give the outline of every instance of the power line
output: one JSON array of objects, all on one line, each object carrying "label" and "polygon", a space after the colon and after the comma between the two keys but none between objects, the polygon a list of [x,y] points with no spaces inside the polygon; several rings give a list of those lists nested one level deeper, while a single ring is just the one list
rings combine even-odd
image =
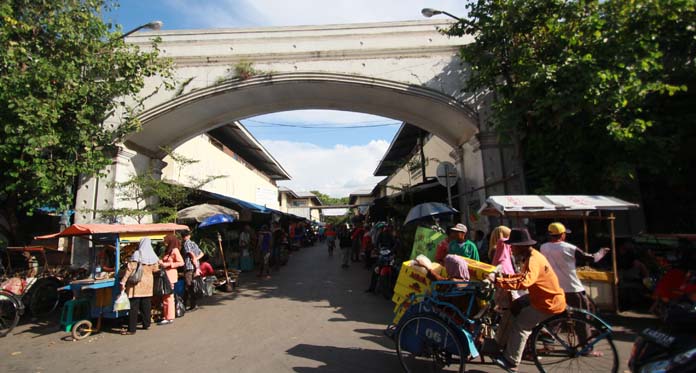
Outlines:
[{"label": "power line", "polygon": [[[311,125],[299,124],[275,123],[250,119],[246,119],[241,122],[252,122],[260,124],[258,125],[251,124],[251,126],[259,128],[278,127],[296,128],[313,129],[345,129],[368,128],[373,128],[399,125],[402,123],[396,121],[389,123],[367,124],[358,125],[354,124],[346,125],[337,125],[328,123]],[[376,123],[374,122],[353,122],[356,123]]]}]

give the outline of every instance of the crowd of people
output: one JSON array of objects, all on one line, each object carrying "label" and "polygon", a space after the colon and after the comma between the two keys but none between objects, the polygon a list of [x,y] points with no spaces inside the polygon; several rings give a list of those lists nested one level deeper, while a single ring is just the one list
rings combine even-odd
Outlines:
[{"label": "crowd of people", "polygon": [[[177,302],[174,289],[181,273],[184,283],[184,288],[181,306],[190,311],[198,308],[197,300],[201,296],[200,285],[202,278],[216,275],[213,266],[206,260],[207,256],[191,238],[191,231],[179,232],[180,238],[173,234],[166,235],[162,241],[164,252],[159,257],[155,252],[151,239],[147,238],[141,239],[137,248],[129,255],[124,269],[121,273],[120,286],[129,299],[130,307],[128,326],[122,331],[122,335],[131,335],[136,333],[137,321],[141,320],[143,330],[149,329],[152,321],[151,309],[161,309],[161,317],[157,325],[171,325],[177,316]],[[258,277],[269,280],[272,269],[278,271],[281,264],[281,251],[294,245],[301,246],[308,235],[309,225],[301,223],[291,224],[287,233],[278,223],[274,222],[269,230],[268,225],[263,225],[256,231],[248,223],[239,230],[236,243],[241,256],[252,256]],[[156,292],[161,282],[160,276],[166,277],[165,286],[170,287],[172,291]],[[154,298],[161,299],[161,304],[152,304]],[[136,276],[138,281],[132,281]]]},{"label": "crowd of people", "polygon": [[[523,357],[525,344],[534,327],[547,318],[565,311],[567,306],[591,310],[591,304],[577,275],[576,263],[599,262],[610,249],[602,248],[592,255],[565,241],[569,232],[559,221],[549,225],[547,230],[548,240],[536,250],[537,241],[532,239],[527,229],[514,229],[504,226],[499,226],[492,230],[485,246],[481,240],[482,232],[476,231],[472,240],[467,239],[469,229],[463,224],[457,224],[449,229],[447,238],[438,245],[434,260],[445,266],[447,277],[443,277],[427,263],[421,263],[430,269],[427,276],[434,280],[469,281],[468,263],[463,258],[487,262],[498,267],[486,280],[496,287],[494,296],[496,308],[502,315],[496,333],[496,340],[499,351],[496,363],[509,371],[516,371]],[[583,338],[581,330],[579,336]]]}]

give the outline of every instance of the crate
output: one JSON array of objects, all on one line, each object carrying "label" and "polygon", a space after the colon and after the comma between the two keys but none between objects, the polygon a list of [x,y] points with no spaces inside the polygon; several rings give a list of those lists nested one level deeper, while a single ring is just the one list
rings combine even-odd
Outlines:
[{"label": "crate", "polygon": [[496,270],[496,266],[485,263],[478,261],[473,260],[469,258],[464,257],[462,258],[466,260],[471,280],[476,280],[481,281],[485,279],[488,275]]},{"label": "crate", "polygon": [[[429,290],[432,282],[427,278],[427,270],[419,266],[415,266],[411,265],[412,261],[410,260],[403,263],[394,289],[394,295],[391,300],[395,303],[394,311],[395,315],[392,323],[397,324],[410,305],[407,303],[413,294],[422,294]],[[446,271],[441,265],[434,263],[436,272],[438,270],[441,276],[446,276]]]}]

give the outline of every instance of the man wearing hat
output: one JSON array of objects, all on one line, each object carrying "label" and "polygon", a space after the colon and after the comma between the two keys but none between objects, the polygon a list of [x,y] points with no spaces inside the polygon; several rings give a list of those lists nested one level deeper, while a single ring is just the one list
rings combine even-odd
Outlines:
[{"label": "man wearing hat", "polygon": [[474,243],[466,238],[468,230],[465,224],[458,223],[450,229],[454,234],[455,239],[450,242],[448,249],[448,254],[458,255],[478,261],[480,261],[477,247]]},{"label": "man wearing hat", "polygon": [[525,229],[512,229],[507,243],[511,245],[513,254],[521,265],[521,273],[509,275],[493,273],[490,278],[499,288],[511,290],[528,290],[530,295],[522,297],[528,299],[529,305],[523,306],[517,310],[513,309],[514,318],[512,324],[509,338],[503,355],[494,362],[508,371],[516,371],[521,360],[525,344],[534,327],[542,321],[565,310],[566,306],[564,293],[554,272],[547,259],[539,252],[532,247],[537,242],[531,239],[529,232]]},{"label": "man wearing hat", "polygon": [[594,254],[588,254],[570,243],[566,242],[566,235],[572,232],[559,222],[554,222],[549,225],[547,230],[550,237],[550,241],[541,245],[540,252],[546,257],[554,271],[558,277],[559,283],[565,294],[567,304],[573,307],[583,309],[588,309],[588,301],[586,296],[584,287],[578,277],[576,270],[576,262],[578,261],[584,264],[596,262],[602,259],[609,249],[604,247]]}]

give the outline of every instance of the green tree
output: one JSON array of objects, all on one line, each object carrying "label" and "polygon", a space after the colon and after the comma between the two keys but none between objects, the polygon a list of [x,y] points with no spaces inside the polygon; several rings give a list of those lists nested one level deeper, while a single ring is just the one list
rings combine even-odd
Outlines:
[{"label": "green tree", "polygon": [[[449,35],[470,35],[475,40],[461,49],[462,58],[471,68],[471,74],[465,84],[465,90],[489,92],[494,98],[492,124],[503,137],[516,136],[520,141],[530,191],[540,193],[611,193],[634,199],[639,199],[639,190],[651,186],[650,193],[672,195],[677,190],[655,185],[694,185],[693,178],[687,176],[693,169],[695,131],[693,107],[696,70],[696,3],[692,0],[611,0],[607,1],[555,0],[478,0],[469,4],[468,16],[448,30]],[[687,193],[681,193],[693,210],[696,206],[694,197]],[[684,208],[681,212],[694,216]]]},{"label": "green tree", "polygon": [[[190,203],[196,191],[211,182],[224,177],[223,175],[212,175],[201,178],[195,177],[187,177],[184,184],[169,180],[165,180],[155,175],[154,169],[149,169],[141,174],[132,174],[127,181],[111,183],[110,187],[115,189],[118,197],[121,201],[129,203],[135,207],[129,208],[121,208],[101,210],[97,211],[101,217],[113,220],[123,217],[131,217],[139,223],[147,216],[152,216],[155,222],[172,222],[176,221],[178,211]],[[195,164],[199,161],[174,152],[169,149],[164,149],[169,157],[179,168],[177,179],[181,180],[181,172],[187,167]]]},{"label": "green tree", "polygon": [[309,191],[313,194],[316,195],[321,202],[325,205],[347,205],[349,201],[349,197],[340,197],[338,198],[329,196],[329,195],[322,193],[316,190],[312,190],[314,191]]},{"label": "green tree", "polygon": [[56,0],[52,1],[7,0],[0,2],[0,139],[0,167],[3,171],[0,187],[3,223],[0,228],[13,241],[17,239],[19,215],[32,213],[36,208],[46,206],[63,210],[73,205],[72,187],[79,175],[95,175],[111,162],[119,140],[139,128],[138,114],[145,99],[155,92],[142,92],[146,78],[158,75],[165,77],[164,88],[172,88],[170,62],[160,58],[156,43],[150,51],[143,51],[135,46],[125,44],[120,26],[104,22],[103,18],[116,4],[108,0]]}]

